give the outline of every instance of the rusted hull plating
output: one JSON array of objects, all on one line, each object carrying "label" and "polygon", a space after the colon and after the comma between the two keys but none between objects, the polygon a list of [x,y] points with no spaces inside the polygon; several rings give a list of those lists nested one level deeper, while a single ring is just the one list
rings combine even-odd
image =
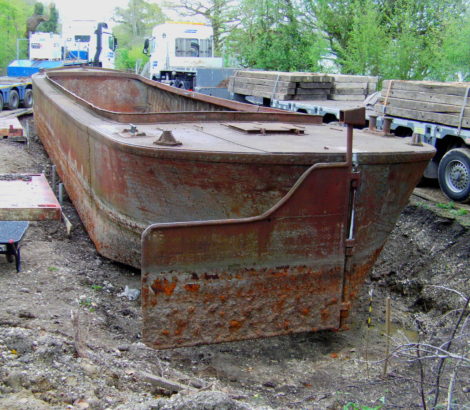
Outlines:
[{"label": "rusted hull plating", "polygon": [[348,164],[316,164],[307,170],[287,195],[272,209],[258,217],[230,220],[152,225],[143,233],[142,248],[142,276],[143,338],[145,343],[156,348],[167,348],[248,339],[307,331],[345,328],[351,304],[378,256],[387,237],[426,165],[426,160],[411,164],[400,164],[362,167],[360,173],[354,172]]},{"label": "rusted hull plating", "polygon": [[[90,114],[80,101],[73,101],[42,81],[34,80],[35,120],[41,138],[91,238],[102,255],[127,264],[142,268],[142,299],[145,343],[156,348],[165,348],[245,339],[312,330],[341,328],[364,279],[373,265],[408,198],[432,155],[432,149],[386,153],[363,151],[356,170],[351,165],[351,148],[348,143],[349,160],[344,163],[345,153],[306,153],[271,154],[157,149],[132,145],[106,136],[100,129],[102,122],[99,110]],[[106,118],[119,122],[136,118],[136,113],[123,114],[106,111]],[[210,121],[217,117],[217,111],[197,116],[190,112],[175,118],[185,122],[192,116]],[[143,116],[141,122],[169,121],[175,113]],[[257,112],[239,116],[252,121],[263,121]],[[281,115],[285,122],[297,122],[299,117]],[[234,120],[225,113],[219,117],[228,122]]]},{"label": "rusted hull plating", "polygon": [[314,167],[288,199],[261,217],[236,220],[180,224],[160,224],[149,227],[143,236],[142,292],[145,342],[159,348],[219,342],[269,336],[293,332],[339,328],[345,251],[345,238],[347,227],[349,170],[345,166],[332,168]]}]

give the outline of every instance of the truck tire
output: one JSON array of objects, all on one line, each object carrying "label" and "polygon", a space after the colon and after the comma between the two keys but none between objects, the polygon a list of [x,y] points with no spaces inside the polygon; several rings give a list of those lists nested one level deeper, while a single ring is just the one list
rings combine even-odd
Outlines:
[{"label": "truck tire", "polygon": [[24,95],[23,102],[22,104],[24,108],[31,108],[33,105],[33,94],[32,89],[26,89]]},{"label": "truck tire", "polygon": [[456,202],[470,202],[470,149],[466,148],[455,148],[447,152],[440,161],[438,172],[438,178],[441,189],[447,197]]},{"label": "truck tire", "polygon": [[9,98],[8,105],[9,109],[14,110],[18,108],[19,104],[19,95],[17,91],[15,90],[11,90],[9,94]]}]

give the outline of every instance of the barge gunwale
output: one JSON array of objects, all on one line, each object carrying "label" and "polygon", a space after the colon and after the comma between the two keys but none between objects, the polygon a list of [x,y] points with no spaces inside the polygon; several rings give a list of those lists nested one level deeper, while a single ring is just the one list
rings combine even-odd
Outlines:
[{"label": "barge gunwale", "polygon": [[[292,118],[295,123],[297,117],[302,116],[311,117],[304,122],[311,123],[321,124],[322,120],[321,116],[306,115],[300,115],[297,113],[291,113],[278,109],[233,101],[181,89],[147,79],[136,74],[120,72],[113,70],[97,70],[96,68],[91,71],[85,68],[81,68],[80,71],[73,71],[69,69],[62,69],[46,71],[45,76],[52,84],[63,92],[69,95],[73,100],[95,112],[102,117],[124,123],[129,122],[134,122],[140,124],[155,122],[175,121],[176,120],[184,122],[188,121],[220,121],[220,119],[213,117],[213,112],[209,111],[167,112],[160,113],[156,112],[134,113],[129,113],[107,110],[99,107],[72,92],[57,82],[54,78],[64,78],[69,77],[73,74],[74,78],[84,78],[88,76],[108,78],[113,78],[132,79],[147,85],[148,86],[171,94],[176,95],[199,102],[206,103],[225,108],[226,112],[227,120],[231,120],[230,112],[243,112],[255,114],[262,113],[281,114],[285,119]],[[256,116],[251,117],[247,116],[246,121],[257,121]],[[278,119],[272,118],[273,121],[279,121]],[[225,111],[216,111],[219,113]]]},{"label": "barge gunwale", "polygon": [[[299,124],[313,125],[328,132],[331,127],[318,123],[319,117],[304,114],[290,113],[218,111],[209,112],[159,113],[138,113],[134,114],[120,113],[99,109],[92,104],[71,92],[53,80],[54,76],[58,74],[62,76],[71,75],[64,69],[52,72],[46,72],[44,77],[36,76],[35,80],[38,85],[43,84],[46,88],[44,94],[51,104],[60,100],[59,107],[66,107],[64,114],[71,118],[75,123],[88,129],[89,135],[112,148],[128,153],[163,159],[182,160],[189,160],[197,162],[236,163],[245,164],[249,163],[264,164],[284,164],[308,166],[321,162],[343,162],[345,153],[321,152],[291,153],[231,152],[209,150],[205,151],[188,149],[184,147],[168,147],[146,146],[119,139],[113,134],[105,132],[98,127],[99,123],[116,122],[143,124],[157,123],[160,127],[170,126],[174,123],[197,123],[243,121],[284,122]],[[428,153],[416,150],[401,152],[355,152],[355,163],[360,164],[406,163],[428,158]],[[136,75],[106,70],[103,74],[100,69],[96,74],[105,77],[109,73],[119,78],[135,78],[140,81],[146,80]],[[181,95],[192,94],[176,88],[148,80],[151,86],[163,87]],[[135,115],[145,117],[145,121],[117,121],[115,117],[122,118]],[[89,116],[85,122],[83,118],[77,119],[73,118],[80,110],[82,115]],[[393,137],[376,137],[382,138],[386,141],[397,140],[403,141],[403,138]],[[95,74],[89,71],[73,73],[82,76]],[[71,101],[77,103],[86,110],[77,109]],[[336,126],[334,130],[345,133],[345,129],[340,131]],[[356,132],[356,139],[360,136],[362,132]],[[60,93],[54,92],[54,87],[59,89]],[[247,104],[236,103],[244,106],[253,107]],[[213,97],[209,97],[214,100],[224,100]],[[109,118],[101,113],[109,114]]]}]

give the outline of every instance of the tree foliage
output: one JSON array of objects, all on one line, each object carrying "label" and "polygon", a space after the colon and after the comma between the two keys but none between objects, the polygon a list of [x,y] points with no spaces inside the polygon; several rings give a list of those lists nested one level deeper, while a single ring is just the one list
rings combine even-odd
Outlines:
[{"label": "tree foliage", "polygon": [[143,39],[151,35],[151,31],[154,26],[165,21],[165,16],[159,5],[143,0],[129,0],[127,8],[115,8],[114,19],[118,24],[113,31],[119,41],[120,47],[129,48],[138,44],[143,44]]},{"label": "tree foliage", "polygon": [[232,0],[183,0],[172,5],[175,9],[190,17],[198,16],[203,18],[214,27],[214,35],[218,50],[228,54],[243,66],[273,70],[293,70],[326,71],[330,68],[345,73],[380,76],[384,78],[409,79],[444,79],[469,78],[469,61],[470,47],[469,0],[238,0],[238,5],[235,9]]},{"label": "tree foliage", "polygon": [[222,51],[224,36],[228,34],[233,27],[233,24],[239,21],[238,16],[238,0],[180,0],[176,2],[170,0],[165,4],[170,8],[175,10],[184,17],[196,18],[200,17],[212,26],[214,34],[214,46],[216,55],[221,55]]},{"label": "tree foliage", "polygon": [[309,70],[317,66],[325,49],[326,43],[320,34],[313,32],[303,19],[302,9],[297,6],[293,0],[243,0],[239,12],[240,23],[231,33],[227,42],[227,50],[238,57],[240,64],[247,67],[286,71]]},{"label": "tree foliage", "polygon": [[115,63],[117,67],[121,70],[131,71],[135,71],[136,67],[136,63],[140,60],[141,67],[148,61],[149,57],[143,54],[141,46],[138,45],[131,48],[119,48],[116,55],[116,59]]},{"label": "tree foliage", "polygon": [[470,10],[462,17],[456,17],[451,19],[447,22],[443,31],[442,44],[439,48],[432,66],[432,73],[435,78],[444,81],[470,81]]},{"label": "tree foliage", "polygon": [[26,25],[27,18],[32,14],[33,8],[32,2],[23,0],[0,0],[0,36],[1,40],[0,53],[0,66],[4,68],[14,59],[16,58],[17,48],[17,39],[23,39]]},{"label": "tree foliage", "polygon": [[317,28],[324,32],[329,41],[332,52],[337,56],[339,68],[345,72],[360,74],[375,74],[385,78],[420,79],[436,77],[435,62],[441,51],[449,21],[462,21],[469,3],[465,0],[305,0],[307,9],[315,16]]},{"label": "tree foliage", "polygon": [[[47,14],[50,20],[43,22],[38,26],[37,31],[46,32],[59,33],[59,13],[54,3],[49,4],[49,9]],[[42,3],[38,3],[36,4],[40,4]]]},{"label": "tree foliage", "polygon": [[166,18],[161,8],[156,4],[151,3],[144,0],[129,0],[127,8],[115,8],[114,20],[118,23],[113,29],[113,33],[117,38],[119,46],[116,53],[116,68],[124,70],[134,70],[137,60],[146,61],[148,58],[142,53],[144,38],[150,36],[154,26],[164,22]]}]

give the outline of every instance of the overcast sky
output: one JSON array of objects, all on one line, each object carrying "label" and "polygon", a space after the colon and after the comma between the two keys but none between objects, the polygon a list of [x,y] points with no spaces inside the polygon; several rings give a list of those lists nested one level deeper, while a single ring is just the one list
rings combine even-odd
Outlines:
[{"label": "overcast sky", "polygon": [[61,21],[65,21],[79,19],[84,19],[105,21],[109,22],[113,14],[114,9],[117,7],[126,7],[128,3],[128,0],[51,0],[42,2],[45,4],[53,2],[57,7]]},{"label": "overcast sky", "polygon": [[[43,0],[43,4],[55,3],[56,6],[59,12],[61,23],[72,20],[95,20],[104,21],[109,23],[113,14],[115,8],[117,7],[126,8],[130,0]],[[178,14],[171,10],[165,9],[164,10],[170,20],[180,20]],[[163,0],[146,0],[152,3],[162,4]],[[187,21],[188,17],[183,19]]]}]

